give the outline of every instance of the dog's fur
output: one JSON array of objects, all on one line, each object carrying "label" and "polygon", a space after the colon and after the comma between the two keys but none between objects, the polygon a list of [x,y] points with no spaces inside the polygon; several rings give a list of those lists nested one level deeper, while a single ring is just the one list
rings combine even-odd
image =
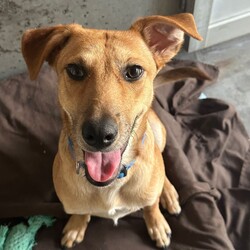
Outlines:
[{"label": "dog's fur", "polygon": [[[171,232],[168,224],[159,209],[159,199],[164,208],[173,214],[177,214],[181,211],[176,190],[165,176],[165,170],[161,153],[165,145],[166,132],[161,122],[151,108],[153,97],[153,82],[156,75],[159,71],[179,50],[183,42],[185,33],[197,39],[202,40],[195,27],[194,20],[192,14],[179,14],[171,17],[153,16],[139,19],[126,31],[112,31],[88,29],[76,24],[66,25],[35,29],[26,31],[22,40],[22,52],[28,67],[31,79],[35,79],[44,61],[48,61],[57,73],[59,82],[58,94],[63,123],[59,144],[59,148],[53,166],[53,178],[56,192],[67,213],[72,215],[63,231],[62,245],[70,248],[76,243],[80,243],[83,239],[91,215],[104,217],[113,219],[116,224],[118,219],[136,210],[143,209],[144,217],[150,237],[155,240],[158,247],[165,247],[169,245]],[[115,168],[113,173],[108,175],[108,183],[91,181],[92,177],[86,178],[86,170],[89,166],[83,164],[87,154],[92,155],[96,161],[97,150],[102,160],[106,157],[111,163],[114,159],[108,156],[109,152],[117,158],[117,150],[121,155],[121,161]],[[84,136],[84,132],[86,123],[97,129],[99,133],[103,133],[104,127],[115,136],[107,146],[98,146],[89,144]],[[70,64],[79,65],[84,76],[79,80],[74,80],[67,70]],[[142,70],[139,78],[132,81],[125,76],[131,76],[131,65],[139,65]],[[124,178],[116,178],[123,166],[134,160],[135,162]],[[104,163],[97,167],[102,168]],[[83,166],[79,170],[79,164]]]}]

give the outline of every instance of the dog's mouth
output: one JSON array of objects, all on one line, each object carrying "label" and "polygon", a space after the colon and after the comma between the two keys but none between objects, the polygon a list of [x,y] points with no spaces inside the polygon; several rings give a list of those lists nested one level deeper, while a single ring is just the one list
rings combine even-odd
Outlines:
[{"label": "dog's mouth", "polygon": [[[88,181],[92,184],[98,186],[106,186],[112,183],[118,176],[122,168],[122,157],[129,143],[130,135],[126,142],[122,148],[116,150],[105,152],[99,151],[95,152],[87,151],[83,150],[83,154],[85,170],[85,175]],[[138,115],[135,119],[131,129],[130,134],[131,134],[140,115]]]},{"label": "dog's mouth", "polygon": [[84,154],[85,163],[86,167],[85,171],[86,177],[90,183],[91,183],[97,186],[105,186],[111,183],[117,176],[119,172],[120,168],[123,150],[119,149],[120,150],[116,150],[108,152],[89,152],[85,151]]}]

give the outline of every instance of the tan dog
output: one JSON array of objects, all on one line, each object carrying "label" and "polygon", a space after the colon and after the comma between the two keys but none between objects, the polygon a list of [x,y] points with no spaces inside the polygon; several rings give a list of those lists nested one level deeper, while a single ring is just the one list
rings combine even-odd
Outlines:
[{"label": "tan dog", "polygon": [[67,213],[72,215],[64,229],[61,244],[69,248],[82,241],[91,215],[110,218],[117,223],[118,219],[142,208],[150,237],[155,240],[158,247],[165,247],[169,245],[171,232],[168,224],[159,209],[159,201],[172,214],[179,214],[181,210],[179,205],[177,192],[166,177],[161,151],[164,149],[166,136],[165,128],[151,108],[153,97],[153,81],[158,72],[179,50],[183,42],[184,32],[197,39],[202,40],[195,27],[194,20],[192,14],[179,14],[171,17],[155,16],[143,18],[137,21],[126,31],[112,31],[88,29],[76,24],[66,25],[35,29],[26,31],[22,40],[22,52],[28,67],[31,79],[35,79],[44,61],[48,61],[56,71],[59,80],[58,93],[63,122],[58,151],[53,165],[53,178],[56,192]]}]

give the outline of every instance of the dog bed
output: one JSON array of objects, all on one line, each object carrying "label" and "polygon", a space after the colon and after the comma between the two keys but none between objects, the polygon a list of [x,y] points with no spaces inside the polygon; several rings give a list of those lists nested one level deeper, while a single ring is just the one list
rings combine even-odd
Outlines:
[{"label": "dog bed", "polygon": [[[233,106],[220,100],[208,98],[202,99],[198,98],[204,89],[215,82],[219,70],[214,66],[188,61],[173,61],[164,68],[158,76],[162,83],[157,87],[153,107],[166,127],[168,135],[167,145],[163,153],[167,176],[174,185],[179,193],[182,212],[179,216],[172,216],[163,211],[172,229],[172,239],[169,249],[183,250],[188,249],[202,250],[207,249],[232,249],[245,250],[250,249],[250,159],[249,138],[246,131]],[[49,67],[45,66],[36,81],[30,81],[26,72],[0,82],[0,170],[0,225],[14,225],[21,220],[36,215],[47,215],[55,217],[56,221],[52,227],[43,228],[38,232],[34,249],[41,250],[49,250],[60,249],[60,240],[63,227],[67,219],[62,207],[56,196],[52,181],[52,167],[53,159],[57,149],[58,138],[61,125],[56,93],[57,85],[56,76]],[[100,218],[93,218],[90,223],[83,243],[73,249],[100,249],[105,250],[116,249],[157,249],[148,236],[141,212],[137,212],[119,220],[118,226],[114,226],[112,221]],[[190,77],[170,82],[168,76],[183,71],[190,72]]]}]

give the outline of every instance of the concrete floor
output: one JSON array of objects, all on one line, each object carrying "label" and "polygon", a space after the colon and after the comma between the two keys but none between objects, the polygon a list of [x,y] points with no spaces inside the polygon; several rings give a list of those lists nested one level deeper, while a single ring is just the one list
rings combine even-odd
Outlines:
[{"label": "concrete floor", "polygon": [[219,66],[220,72],[217,83],[205,90],[205,94],[209,97],[219,98],[233,104],[238,112],[250,136],[250,33],[248,35],[225,42],[197,52],[189,53],[182,51],[177,58],[195,60]]}]

